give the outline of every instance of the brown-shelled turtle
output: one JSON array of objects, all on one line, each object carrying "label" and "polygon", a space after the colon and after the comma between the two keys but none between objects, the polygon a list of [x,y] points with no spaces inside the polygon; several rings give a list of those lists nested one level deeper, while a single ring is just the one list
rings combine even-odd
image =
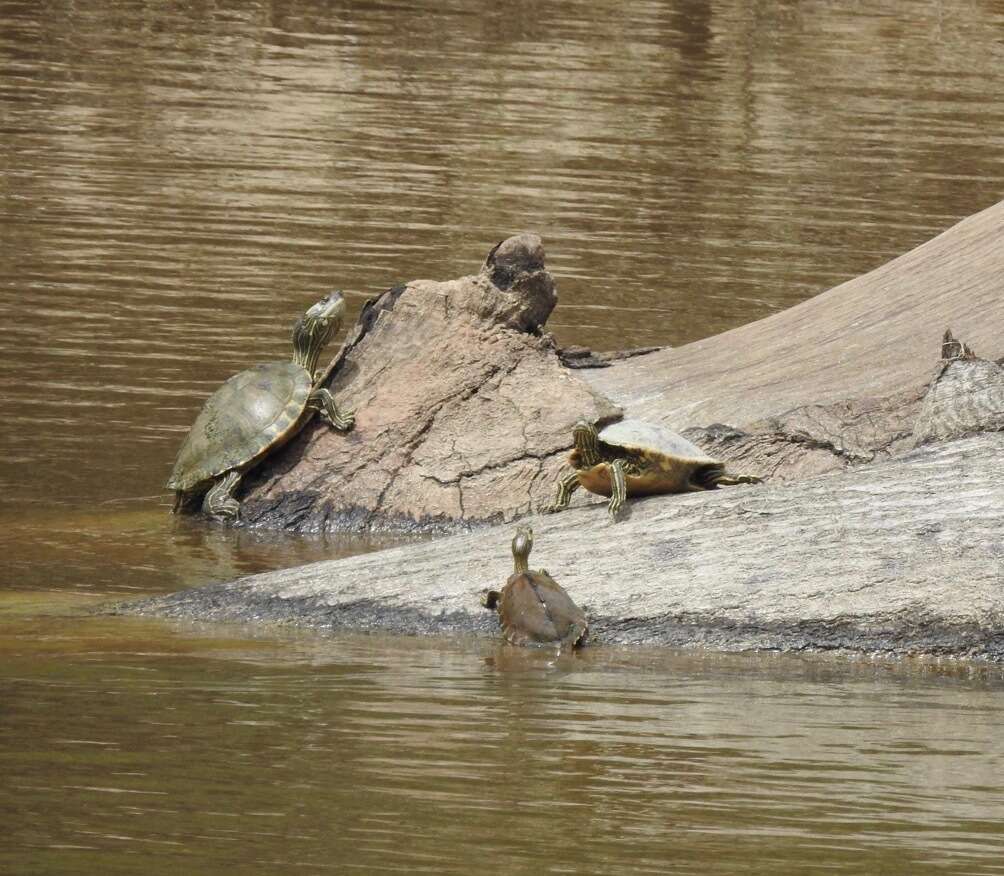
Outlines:
[{"label": "brown-shelled turtle", "polygon": [[528,558],[533,545],[533,530],[528,526],[522,524],[511,542],[515,569],[501,591],[489,590],[482,594],[482,605],[497,611],[504,637],[510,644],[542,647],[555,646],[561,649],[581,644],[587,634],[588,626],[585,615],[564,590],[545,570],[529,571]]},{"label": "brown-shelled turtle", "polygon": [[559,475],[555,502],[546,510],[559,512],[568,506],[572,493],[580,486],[593,493],[610,497],[608,512],[614,519],[628,496],[634,496],[711,490],[719,486],[762,482],[759,477],[748,475],[733,476],[727,473],[723,463],[710,457],[698,447],[675,432],[640,420],[625,419],[607,426],[601,432],[585,421],[579,421],[573,429],[574,447],[567,460],[573,471]]},{"label": "brown-shelled turtle", "polygon": [[338,431],[349,431],[355,422],[353,413],[338,408],[329,390],[317,384],[316,368],[321,351],[340,326],[346,307],[341,292],[333,292],[309,308],[294,326],[292,334],[293,361],[260,364],[232,376],[205,402],[178,454],[167,488],[176,491],[175,511],[194,505],[203,493],[202,508],[206,514],[225,523],[238,520],[240,505],[234,494],[243,474],[271,452],[295,436],[316,412]]}]

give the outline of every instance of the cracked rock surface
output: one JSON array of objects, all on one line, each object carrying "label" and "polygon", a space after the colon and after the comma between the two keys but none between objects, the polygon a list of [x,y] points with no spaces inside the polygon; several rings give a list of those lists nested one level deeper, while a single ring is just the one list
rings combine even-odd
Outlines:
[{"label": "cracked rock surface", "polygon": [[479,274],[445,282],[418,280],[390,290],[366,307],[326,381],[339,404],[356,410],[355,430],[343,435],[315,422],[249,477],[241,515],[248,525],[306,531],[331,529],[428,528],[510,520],[549,500],[577,418],[616,419],[619,409],[561,364],[552,342],[539,332],[557,301],[553,278],[546,270],[541,239],[530,233],[508,238],[491,251]]}]

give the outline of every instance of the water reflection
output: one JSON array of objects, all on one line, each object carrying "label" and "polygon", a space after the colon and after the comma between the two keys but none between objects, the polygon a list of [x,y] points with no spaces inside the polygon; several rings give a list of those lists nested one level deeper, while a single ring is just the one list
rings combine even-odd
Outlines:
[{"label": "water reflection", "polygon": [[[1004,813],[1004,796],[993,781],[1004,756],[1000,735],[1004,682],[996,670],[947,674],[935,665],[588,649],[561,663],[488,643],[369,638],[214,638],[216,631],[188,627],[184,638],[150,622],[119,619],[85,621],[72,638],[53,620],[33,630],[49,647],[5,644],[0,674],[4,719],[0,724],[7,778],[0,805],[17,800],[0,860],[14,871],[30,855],[39,872],[93,871],[128,864],[152,873],[174,872],[183,861],[200,869],[218,862],[236,872],[283,867],[468,872],[474,855],[487,867],[525,872],[665,872],[666,862],[713,872],[813,872],[847,866],[859,872],[992,872],[1004,847],[996,827]],[[53,724],[56,712],[74,719]]]},{"label": "water reflection", "polygon": [[239,577],[261,571],[374,551],[417,538],[382,534],[353,534],[305,536],[231,529],[169,514],[167,503],[146,507],[146,502],[110,504],[79,512],[54,511],[29,513],[14,517],[0,516],[0,547],[6,558],[0,569],[0,591],[90,591],[97,594],[147,594]]}]

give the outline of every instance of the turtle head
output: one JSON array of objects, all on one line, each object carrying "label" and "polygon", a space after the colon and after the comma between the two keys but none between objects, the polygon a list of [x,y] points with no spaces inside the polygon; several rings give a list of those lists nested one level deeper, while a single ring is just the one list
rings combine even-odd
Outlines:
[{"label": "turtle head", "polygon": [[522,525],[517,528],[516,533],[512,541],[512,551],[514,562],[515,574],[524,573],[529,571],[528,558],[533,546],[533,532],[531,527],[527,525]]},{"label": "turtle head", "polygon": [[584,420],[579,420],[573,430],[574,447],[577,452],[580,468],[590,468],[598,464],[601,460],[598,443],[598,432],[594,425]]},{"label": "turtle head", "polygon": [[307,370],[313,377],[320,354],[327,343],[340,327],[344,316],[346,306],[344,298],[341,292],[335,290],[310,307],[294,326],[292,335],[293,351],[293,360]]}]

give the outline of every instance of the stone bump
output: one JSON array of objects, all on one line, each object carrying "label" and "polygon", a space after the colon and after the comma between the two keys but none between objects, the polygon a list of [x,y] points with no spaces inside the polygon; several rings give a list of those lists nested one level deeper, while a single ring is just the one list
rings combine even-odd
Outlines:
[{"label": "stone bump", "polygon": [[490,302],[483,315],[487,318],[495,317],[515,329],[528,332],[537,332],[541,330],[557,303],[556,286],[544,263],[545,257],[542,241],[537,234],[523,233],[502,241],[489,252],[481,271],[496,293],[487,297],[485,302]]}]

